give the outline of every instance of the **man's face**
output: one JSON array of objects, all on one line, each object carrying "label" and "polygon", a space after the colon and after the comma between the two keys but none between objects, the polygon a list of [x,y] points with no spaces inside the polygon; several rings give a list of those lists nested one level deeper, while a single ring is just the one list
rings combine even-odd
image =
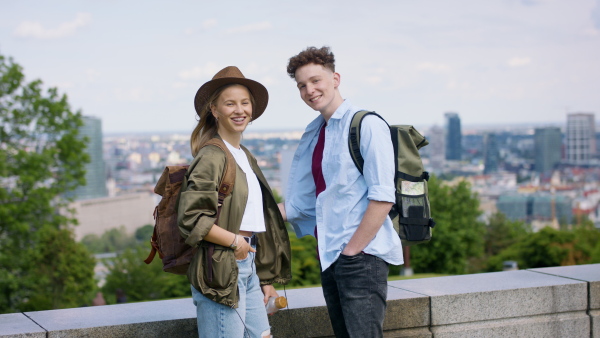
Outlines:
[{"label": "man's face", "polygon": [[295,77],[301,97],[306,104],[313,109],[323,113],[333,114],[340,104],[335,104],[337,91],[340,81],[339,73],[335,73],[323,66],[311,63],[298,68],[295,73]]}]

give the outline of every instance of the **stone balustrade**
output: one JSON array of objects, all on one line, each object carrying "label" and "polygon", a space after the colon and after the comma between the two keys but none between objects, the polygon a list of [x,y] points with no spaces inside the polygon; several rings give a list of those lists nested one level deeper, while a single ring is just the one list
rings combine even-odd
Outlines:
[{"label": "stone balustrade", "polygon": [[[389,282],[388,305],[384,327],[386,337],[600,337],[600,264],[592,264],[444,277],[395,281]],[[0,337],[197,337],[194,305],[189,298],[183,299],[9,314],[0,315]],[[287,290],[289,307],[270,317],[274,337],[328,337],[333,335],[320,287]]]}]

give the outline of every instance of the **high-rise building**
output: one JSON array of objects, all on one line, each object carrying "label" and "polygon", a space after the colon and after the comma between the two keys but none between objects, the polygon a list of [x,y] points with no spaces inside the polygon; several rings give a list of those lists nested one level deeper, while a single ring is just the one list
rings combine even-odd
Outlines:
[{"label": "high-rise building", "polygon": [[444,151],[445,153],[444,140],[444,131],[439,125],[433,125],[429,130],[427,134],[425,135],[429,142],[429,146],[424,148],[428,155],[429,159],[430,171],[434,173],[438,173],[442,172],[443,167],[445,158]]},{"label": "high-rise building", "polygon": [[562,138],[560,128],[556,127],[547,127],[545,128],[536,128],[534,137],[535,157],[535,170],[539,173],[548,173],[552,171],[556,164],[557,164],[561,161],[562,147]]},{"label": "high-rise building", "polygon": [[85,178],[86,184],[75,189],[72,193],[76,200],[106,197],[108,194],[106,184],[106,180],[105,165],[103,157],[103,140],[101,119],[88,116],[83,116],[84,125],[80,127],[80,137],[88,137],[88,144],[86,150],[90,157],[90,162],[85,166],[86,171]]},{"label": "high-rise building", "polygon": [[489,133],[484,136],[484,174],[487,174],[497,172],[500,160],[499,149],[496,134],[492,133]]},{"label": "high-rise building", "polygon": [[504,213],[509,220],[530,222],[536,220],[548,221],[555,218],[562,223],[570,223],[573,221],[572,206],[572,201],[570,197],[563,195],[554,195],[547,193],[542,193],[530,195],[507,193],[499,196],[496,204],[498,211]]},{"label": "high-rise building", "polygon": [[566,148],[566,159],[568,163],[575,164],[586,164],[596,156],[596,140],[594,114],[592,113],[573,113],[567,115]]},{"label": "high-rise building", "polygon": [[460,118],[457,113],[448,112],[445,115],[444,133],[445,143],[445,156],[446,160],[461,160],[462,156],[462,142],[461,123]]}]

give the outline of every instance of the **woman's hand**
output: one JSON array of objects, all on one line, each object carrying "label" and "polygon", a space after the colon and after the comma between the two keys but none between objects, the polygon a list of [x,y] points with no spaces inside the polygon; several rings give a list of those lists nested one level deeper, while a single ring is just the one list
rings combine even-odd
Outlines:
[{"label": "woman's hand", "polygon": [[237,248],[234,252],[236,260],[242,260],[247,258],[249,252],[256,252],[256,250],[241,236],[236,234],[237,238]]},{"label": "woman's hand", "polygon": [[266,305],[270,297],[277,297],[279,296],[275,289],[272,285],[263,285],[262,284],[261,289],[264,295],[264,299],[263,300],[265,305]]},{"label": "woman's hand", "polygon": [[283,203],[278,203],[278,207],[282,216],[282,217],[285,223],[287,221],[287,217],[285,209],[285,204]]}]

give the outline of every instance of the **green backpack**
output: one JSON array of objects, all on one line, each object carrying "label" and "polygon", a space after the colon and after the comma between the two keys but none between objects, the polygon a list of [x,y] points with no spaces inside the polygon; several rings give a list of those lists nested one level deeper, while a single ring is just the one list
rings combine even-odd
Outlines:
[{"label": "green backpack", "polygon": [[[430,143],[412,125],[389,125],[392,143],[394,148],[396,171],[395,177],[396,201],[389,214],[394,227],[400,238],[403,246],[409,246],[429,242],[432,236],[432,228],[436,225],[431,215],[427,184],[430,175],[425,170],[418,150]],[[364,160],[360,152],[360,128],[363,118],[368,115],[374,115],[385,121],[381,116],[374,112],[362,110],[356,113],[352,118],[348,142],[350,153],[357,168],[362,175]]]}]

